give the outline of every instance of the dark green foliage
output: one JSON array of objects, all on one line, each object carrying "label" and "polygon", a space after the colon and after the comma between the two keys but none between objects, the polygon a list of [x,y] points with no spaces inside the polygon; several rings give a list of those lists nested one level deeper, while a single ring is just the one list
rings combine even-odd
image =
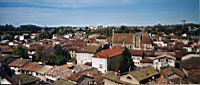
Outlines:
[{"label": "dark green foliage", "polygon": [[24,59],[28,59],[29,58],[28,55],[28,50],[24,48],[20,47],[16,48],[15,48],[12,53],[14,55],[16,55]]},{"label": "dark green foliage", "polygon": [[124,73],[130,71],[128,70],[133,70],[135,66],[134,67],[134,63],[131,57],[131,54],[128,48],[125,48],[122,54],[122,59],[120,63],[120,67],[119,70],[120,68],[120,73]]},{"label": "dark green foliage", "polygon": [[64,64],[68,61],[71,60],[70,54],[64,50],[62,46],[60,45],[55,45],[54,47],[50,46],[51,47],[44,48],[40,47],[42,48],[37,48],[35,56],[35,60],[38,61],[42,61],[44,63],[51,65],[60,65]]},{"label": "dark green foliage", "polygon": [[34,56],[34,61],[40,61],[42,56],[42,47],[41,46],[37,46],[35,55]]},{"label": "dark green foliage", "polygon": [[0,68],[0,77],[5,78],[7,76],[13,77],[12,76],[14,73],[8,66],[4,65],[3,64]]},{"label": "dark green foliage", "polygon": [[37,36],[37,40],[46,39],[51,39],[53,37],[51,33],[49,32],[42,32]]}]

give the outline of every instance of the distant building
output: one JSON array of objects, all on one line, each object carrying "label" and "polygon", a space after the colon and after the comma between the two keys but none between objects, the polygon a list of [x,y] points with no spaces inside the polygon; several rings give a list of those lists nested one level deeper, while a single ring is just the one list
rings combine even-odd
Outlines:
[{"label": "distant building", "polygon": [[130,49],[137,49],[150,50],[154,48],[153,46],[153,42],[151,38],[148,33],[142,32],[140,33],[133,33],[135,34],[131,33],[113,33],[112,40],[112,44],[113,46],[117,46],[126,47]]}]

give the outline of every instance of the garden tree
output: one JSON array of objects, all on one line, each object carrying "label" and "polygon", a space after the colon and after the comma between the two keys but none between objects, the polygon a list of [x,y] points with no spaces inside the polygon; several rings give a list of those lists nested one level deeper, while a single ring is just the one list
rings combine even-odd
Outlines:
[{"label": "garden tree", "polygon": [[71,59],[70,56],[70,54],[66,51],[64,51],[63,47],[60,45],[54,45],[56,46],[51,46],[43,48],[41,52],[41,61],[44,63],[52,65],[60,65],[64,64]]},{"label": "garden tree", "polygon": [[6,65],[2,65],[0,68],[0,79],[1,77],[4,78],[7,76],[13,77],[11,76],[15,73]]},{"label": "garden tree", "polygon": [[61,45],[59,44],[54,46],[55,54],[58,55],[64,55],[64,51]]},{"label": "garden tree", "polygon": [[54,57],[55,51],[53,47],[54,46],[47,46],[49,47],[44,47],[41,52],[41,62],[43,62],[43,64],[48,63],[52,57],[53,55]]},{"label": "garden tree", "polygon": [[131,54],[128,48],[125,48],[123,51],[122,55],[122,59],[120,63],[120,68],[119,66],[120,73],[124,73],[134,69],[135,68],[134,63],[131,57]]},{"label": "garden tree", "polygon": [[36,61],[40,61],[42,56],[42,46],[37,46],[36,48],[36,52],[34,56],[34,59],[32,60]]},{"label": "garden tree", "polygon": [[12,53],[14,55],[16,55],[24,59],[28,59],[29,58],[28,54],[28,50],[22,47],[17,47],[19,48],[15,48]]},{"label": "garden tree", "polygon": [[37,40],[46,39],[51,39],[53,37],[51,33],[47,32],[42,32],[37,36]]}]

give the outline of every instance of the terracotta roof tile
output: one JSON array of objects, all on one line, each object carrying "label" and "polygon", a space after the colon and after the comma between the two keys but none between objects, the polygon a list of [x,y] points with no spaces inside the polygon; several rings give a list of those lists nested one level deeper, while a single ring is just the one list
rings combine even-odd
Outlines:
[{"label": "terracotta roof tile", "polygon": [[143,56],[144,52],[141,50],[130,50],[132,56]]},{"label": "terracotta roof tile", "polygon": [[95,57],[102,58],[108,58],[113,57],[119,55],[123,54],[122,53],[122,48],[116,47],[113,48],[104,50],[103,50],[99,52],[96,54],[95,53]]},{"label": "terracotta roof tile", "polygon": [[8,65],[11,67],[21,67],[25,65],[26,64],[32,60],[29,59],[17,59],[15,60]]}]

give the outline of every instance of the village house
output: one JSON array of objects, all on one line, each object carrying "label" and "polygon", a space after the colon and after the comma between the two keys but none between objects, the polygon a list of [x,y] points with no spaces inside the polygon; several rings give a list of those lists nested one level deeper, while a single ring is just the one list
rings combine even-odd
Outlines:
[{"label": "village house", "polygon": [[59,79],[68,80],[67,78],[71,76],[72,74],[77,73],[83,71],[87,69],[91,69],[92,67],[80,64],[78,64],[74,66],[63,65],[61,66],[55,66],[51,68],[51,69],[46,72],[45,71],[46,80],[47,82],[51,82],[55,81]]},{"label": "village house", "polygon": [[32,70],[39,67],[43,67],[42,66],[35,62],[28,62],[30,63],[26,63],[21,69],[22,73],[29,75],[32,75],[34,70]]},{"label": "village house", "polygon": [[15,72],[15,74],[21,74],[22,73],[21,70],[23,66],[32,61],[29,59],[17,59],[15,60],[8,65],[11,69],[12,70],[16,71]]},{"label": "village house", "polygon": [[135,66],[140,67],[141,66],[140,62],[143,58],[144,56],[144,52],[141,50],[130,50],[133,61]]},{"label": "village house", "polygon": [[186,78],[186,76],[182,70],[181,69],[169,66],[167,67],[165,67],[161,68],[160,72],[161,70],[161,74],[163,74],[163,76],[167,78],[167,81],[168,79],[170,83],[173,84],[179,84],[175,81],[174,80],[178,79],[180,83]]},{"label": "village house", "polygon": [[145,58],[143,58],[140,62],[140,67],[153,66],[153,60],[147,57]]},{"label": "village house", "polygon": [[153,64],[154,68],[158,69],[159,71],[161,67],[172,66],[174,67],[175,65],[176,58],[175,57],[170,55],[170,54],[165,53],[163,54],[162,54],[158,56],[153,59]]},{"label": "village house", "polygon": [[7,82],[3,81],[5,82],[0,82],[1,84],[5,84],[18,85],[34,85],[39,83],[40,79],[36,77],[29,75],[24,74],[20,74],[18,75],[13,75],[12,77],[8,76],[5,77],[6,81]]},{"label": "village house", "polygon": [[63,65],[61,66],[55,66],[51,69],[46,72],[45,75],[46,73],[46,79],[47,77],[46,81],[48,82],[52,82],[55,81],[64,76],[64,77],[69,76],[74,73],[73,72],[71,69],[69,69],[67,65]]},{"label": "village house", "polygon": [[46,66],[39,66],[31,70],[33,71],[32,74],[32,75],[37,77],[41,79],[43,81],[47,81],[46,75],[45,74],[54,67],[50,66],[44,65]]},{"label": "village house", "polygon": [[84,64],[88,62],[90,62],[91,64],[92,60],[92,56],[94,56],[94,53],[95,55],[97,48],[100,46],[88,45],[87,46],[83,48],[76,51],[76,56],[77,64]]},{"label": "village house", "polygon": [[141,69],[129,72],[127,73],[129,74],[122,75],[120,78],[120,80],[131,84],[146,84],[151,82],[152,81],[156,80],[158,78],[160,74],[159,73],[155,68],[151,66],[146,66],[148,67],[141,68]]},{"label": "village house", "polygon": [[167,45],[168,44],[163,41],[153,41],[154,44],[159,47],[166,47]]},{"label": "village house", "polygon": [[67,79],[71,81],[76,82],[76,84],[81,85],[95,85],[93,84],[97,85],[96,84],[100,85],[98,84],[103,84],[103,79],[102,75],[104,75],[95,68],[90,68],[92,69],[88,69],[77,73],[73,74],[69,77]]},{"label": "village house", "polygon": [[36,47],[37,49],[36,45],[30,45],[28,48],[29,59],[30,57],[32,59],[34,55],[36,52]]},{"label": "village house", "polygon": [[114,47],[117,46],[126,47],[130,49],[137,49],[141,50],[141,49],[145,50],[149,50],[154,49],[153,44],[153,42],[151,38],[148,33],[144,32],[140,32],[142,33],[133,33],[135,34],[129,33],[113,33],[112,38],[112,44]]},{"label": "village house", "polygon": [[11,54],[13,50],[14,49],[9,46],[5,45],[0,45],[0,52],[3,54]]},{"label": "village house", "polygon": [[116,47],[113,48],[104,50],[103,50],[95,54],[93,58],[92,56],[92,67],[99,68],[97,69],[103,73],[107,72],[108,71],[118,71],[119,69],[120,62],[122,58],[121,55],[122,57],[122,48]]}]

